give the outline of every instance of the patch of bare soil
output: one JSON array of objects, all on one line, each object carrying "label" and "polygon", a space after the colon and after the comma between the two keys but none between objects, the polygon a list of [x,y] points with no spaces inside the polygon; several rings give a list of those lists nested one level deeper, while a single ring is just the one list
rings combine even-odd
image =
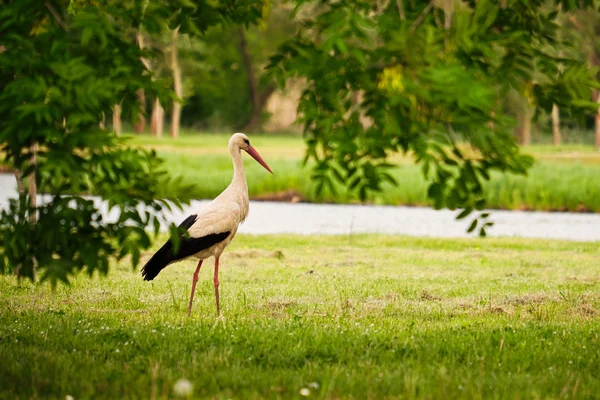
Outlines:
[{"label": "patch of bare soil", "polygon": [[297,301],[291,299],[279,298],[274,298],[276,299],[271,299],[267,302],[266,307],[272,310],[282,310],[295,305],[297,304]]},{"label": "patch of bare soil", "polygon": [[289,190],[278,192],[272,193],[268,193],[257,195],[252,197],[252,200],[259,201],[270,201],[285,202],[296,203],[304,201],[302,197],[295,189],[289,189]]},{"label": "patch of bare soil", "polygon": [[508,305],[521,305],[536,304],[544,302],[550,298],[544,294],[526,294],[524,295],[512,295],[507,297],[504,303]]},{"label": "patch of bare soil", "polygon": [[598,314],[598,310],[592,304],[588,303],[582,303],[577,307],[577,311],[580,315],[588,317],[596,317]]},{"label": "patch of bare soil", "polygon": [[431,301],[441,301],[442,299],[441,297],[434,295],[430,293],[423,289],[419,296],[420,300]]},{"label": "patch of bare soil", "polygon": [[272,251],[254,250],[250,250],[246,251],[238,251],[226,252],[225,256],[238,259],[255,258],[263,257],[266,258],[275,258],[281,260],[285,258],[285,256],[283,252],[279,250]]}]

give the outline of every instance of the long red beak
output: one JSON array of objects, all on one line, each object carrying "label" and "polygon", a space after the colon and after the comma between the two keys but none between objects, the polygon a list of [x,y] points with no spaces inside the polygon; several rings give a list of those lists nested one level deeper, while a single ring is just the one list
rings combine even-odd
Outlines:
[{"label": "long red beak", "polygon": [[267,164],[262,158],[256,150],[251,146],[248,147],[247,153],[251,156],[260,164],[267,170],[272,174],[273,173],[269,166]]}]

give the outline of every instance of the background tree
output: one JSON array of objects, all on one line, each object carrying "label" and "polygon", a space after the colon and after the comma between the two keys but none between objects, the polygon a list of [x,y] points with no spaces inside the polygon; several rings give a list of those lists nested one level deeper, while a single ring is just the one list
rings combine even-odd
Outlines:
[{"label": "background tree", "polygon": [[297,31],[297,23],[289,18],[292,8],[288,3],[273,2],[270,7],[263,8],[263,13],[268,13],[260,20],[259,25],[220,25],[209,29],[205,35],[193,37],[181,36],[178,49],[184,89],[183,93],[182,124],[200,129],[238,131],[248,132],[258,130],[268,117],[265,108],[267,101],[276,88],[275,82],[266,74],[264,69],[270,56],[276,51],[277,47]]},{"label": "background tree", "polygon": [[170,50],[171,68],[173,75],[174,89],[176,97],[173,101],[171,119],[171,124],[170,131],[171,137],[175,138],[179,137],[181,115],[181,110],[183,98],[183,92],[181,70],[179,65],[177,45],[178,45],[178,35],[179,27],[177,27],[172,30],[171,37],[171,48]]},{"label": "background tree", "polygon": [[254,66],[248,47],[245,29],[242,27],[238,27],[235,34],[238,36],[238,44],[248,88],[248,92],[250,100],[251,108],[249,116],[245,119],[241,125],[243,131],[252,132],[256,130],[260,125],[263,107],[271,93],[275,90],[275,86],[272,82],[264,91],[262,97],[259,92],[258,83],[255,75]]},{"label": "background tree", "polygon": [[555,146],[559,146],[561,142],[560,123],[560,112],[558,107],[555,103],[552,108],[551,114],[552,120],[552,125],[553,145]]},{"label": "background tree", "polygon": [[[594,9],[586,9],[584,10],[577,10],[563,16],[562,26],[564,26],[563,33],[566,42],[573,44],[573,51],[582,63],[586,63],[597,71],[600,66],[600,10]],[[595,127],[594,143],[600,150],[600,106],[594,114],[592,123]],[[595,101],[600,105],[600,96],[597,88],[593,93],[592,100]],[[596,79],[600,79],[598,75]]]},{"label": "background tree", "polygon": [[112,109],[112,124],[113,130],[117,136],[120,136],[122,132],[121,106],[120,104],[119,104],[115,104]]},{"label": "background tree", "polygon": [[[140,109],[137,93],[143,89],[147,95],[167,101],[173,98],[169,82],[154,79],[141,59],[149,54],[136,43],[135,33],[140,31],[159,36],[175,27],[189,34],[203,34],[210,26],[232,23],[251,23],[261,18],[262,3],[255,1],[191,2],[186,0],[161,3],[142,1],[123,2],[119,1],[93,2],[70,0],[41,1],[34,0],[0,1],[0,43],[4,50],[0,55],[0,146],[11,166],[42,188],[49,196],[37,207],[25,190],[0,213],[0,273],[11,273],[32,279],[39,273],[42,280],[67,281],[70,275],[82,270],[90,274],[108,271],[110,257],[122,258],[130,254],[134,266],[138,263],[141,250],[151,245],[146,226],[159,227],[158,211],[186,199],[186,190],[176,181],[171,181],[159,170],[161,162],[154,152],[129,147],[110,132],[99,128],[100,117],[118,104],[123,113],[130,115]],[[107,201],[109,209],[118,211],[118,216],[112,221],[105,220],[93,200],[81,197],[79,193],[97,194]],[[29,219],[37,215],[37,223]]]},{"label": "background tree", "polygon": [[[298,106],[308,148],[306,158],[315,160],[313,177],[320,182],[318,188],[333,190],[333,179],[343,182],[363,200],[373,191],[381,190],[383,182],[393,182],[386,157],[399,151],[413,154],[426,176],[434,176],[427,193],[437,208],[463,208],[460,218],[486,205],[481,183],[494,171],[525,174],[533,160],[521,154],[511,134],[514,124],[500,106],[502,97],[511,89],[524,94],[534,108],[550,112],[554,102],[565,111],[582,117],[584,108],[595,109],[589,100],[590,88],[598,85],[587,67],[575,59],[563,58],[564,71],[558,71],[559,59],[544,49],[548,46],[559,47],[563,44],[557,39],[556,4],[561,3],[564,12],[571,12],[574,7],[594,6],[593,2],[556,2],[549,11],[542,2],[500,1],[480,1],[452,2],[453,6],[433,7],[434,2],[370,2],[357,0],[346,2],[322,1],[317,12],[307,13],[301,21],[302,31],[283,45],[268,67],[280,81],[290,77],[304,77],[308,83]],[[300,10],[312,2],[296,1]],[[478,218],[472,221],[470,229],[476,229]],[[356,103],[354,93],[359,93],[361,100]],[[370,121],[364,125],[363,117]]]},{"label": "background tree", "polygon": [[595,98],[598,105],[597,114],[596,112],[595,121],[595,145],[598,149],[600,152],[600,91],[596,89],[594,93],[595,94]]}]

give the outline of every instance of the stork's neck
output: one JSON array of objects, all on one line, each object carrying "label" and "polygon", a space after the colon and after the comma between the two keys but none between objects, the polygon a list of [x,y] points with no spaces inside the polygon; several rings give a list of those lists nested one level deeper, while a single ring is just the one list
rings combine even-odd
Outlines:
[{"label": "stork's neck", "polygon": [[229,148],[233,163],[234,170],[232,182],[229,186],[223,193],[225,199],[233,200],[237,204],[239,212],[238,217],[239,218],[238,222],[243,222],[247,217],[249,209],[249,201],[248,190],[240,148],[236,145],[230,143]]},{"label": "stork's neck", "polygon": [[232,158],[234,170],[232,182],[231,185],[236,186],[247,187],[246,179],[244,169],[241,151],[239,147],[235,146],[230,147],[230,151]]}]

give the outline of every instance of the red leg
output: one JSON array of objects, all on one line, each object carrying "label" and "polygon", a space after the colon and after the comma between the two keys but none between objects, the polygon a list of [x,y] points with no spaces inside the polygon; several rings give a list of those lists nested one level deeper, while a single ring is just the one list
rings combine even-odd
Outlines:
[{"label": "red leg", "polygon": [[218,291],[219,286],[218,273],[219,261],[219,257],[215,257],[214,279],[214,284],[216,303],[217,311],[217,315],[219,316],[221,315],[220,310],[219,289]]},{"label": "red leg", "polygon": [[193,280],[190,299],[189,301],[188,312],[188,316],[190,316],[196,287],[196,284],[198,280],[198,276],[203,260],[199,260],[197,267],[193,276]]}]

